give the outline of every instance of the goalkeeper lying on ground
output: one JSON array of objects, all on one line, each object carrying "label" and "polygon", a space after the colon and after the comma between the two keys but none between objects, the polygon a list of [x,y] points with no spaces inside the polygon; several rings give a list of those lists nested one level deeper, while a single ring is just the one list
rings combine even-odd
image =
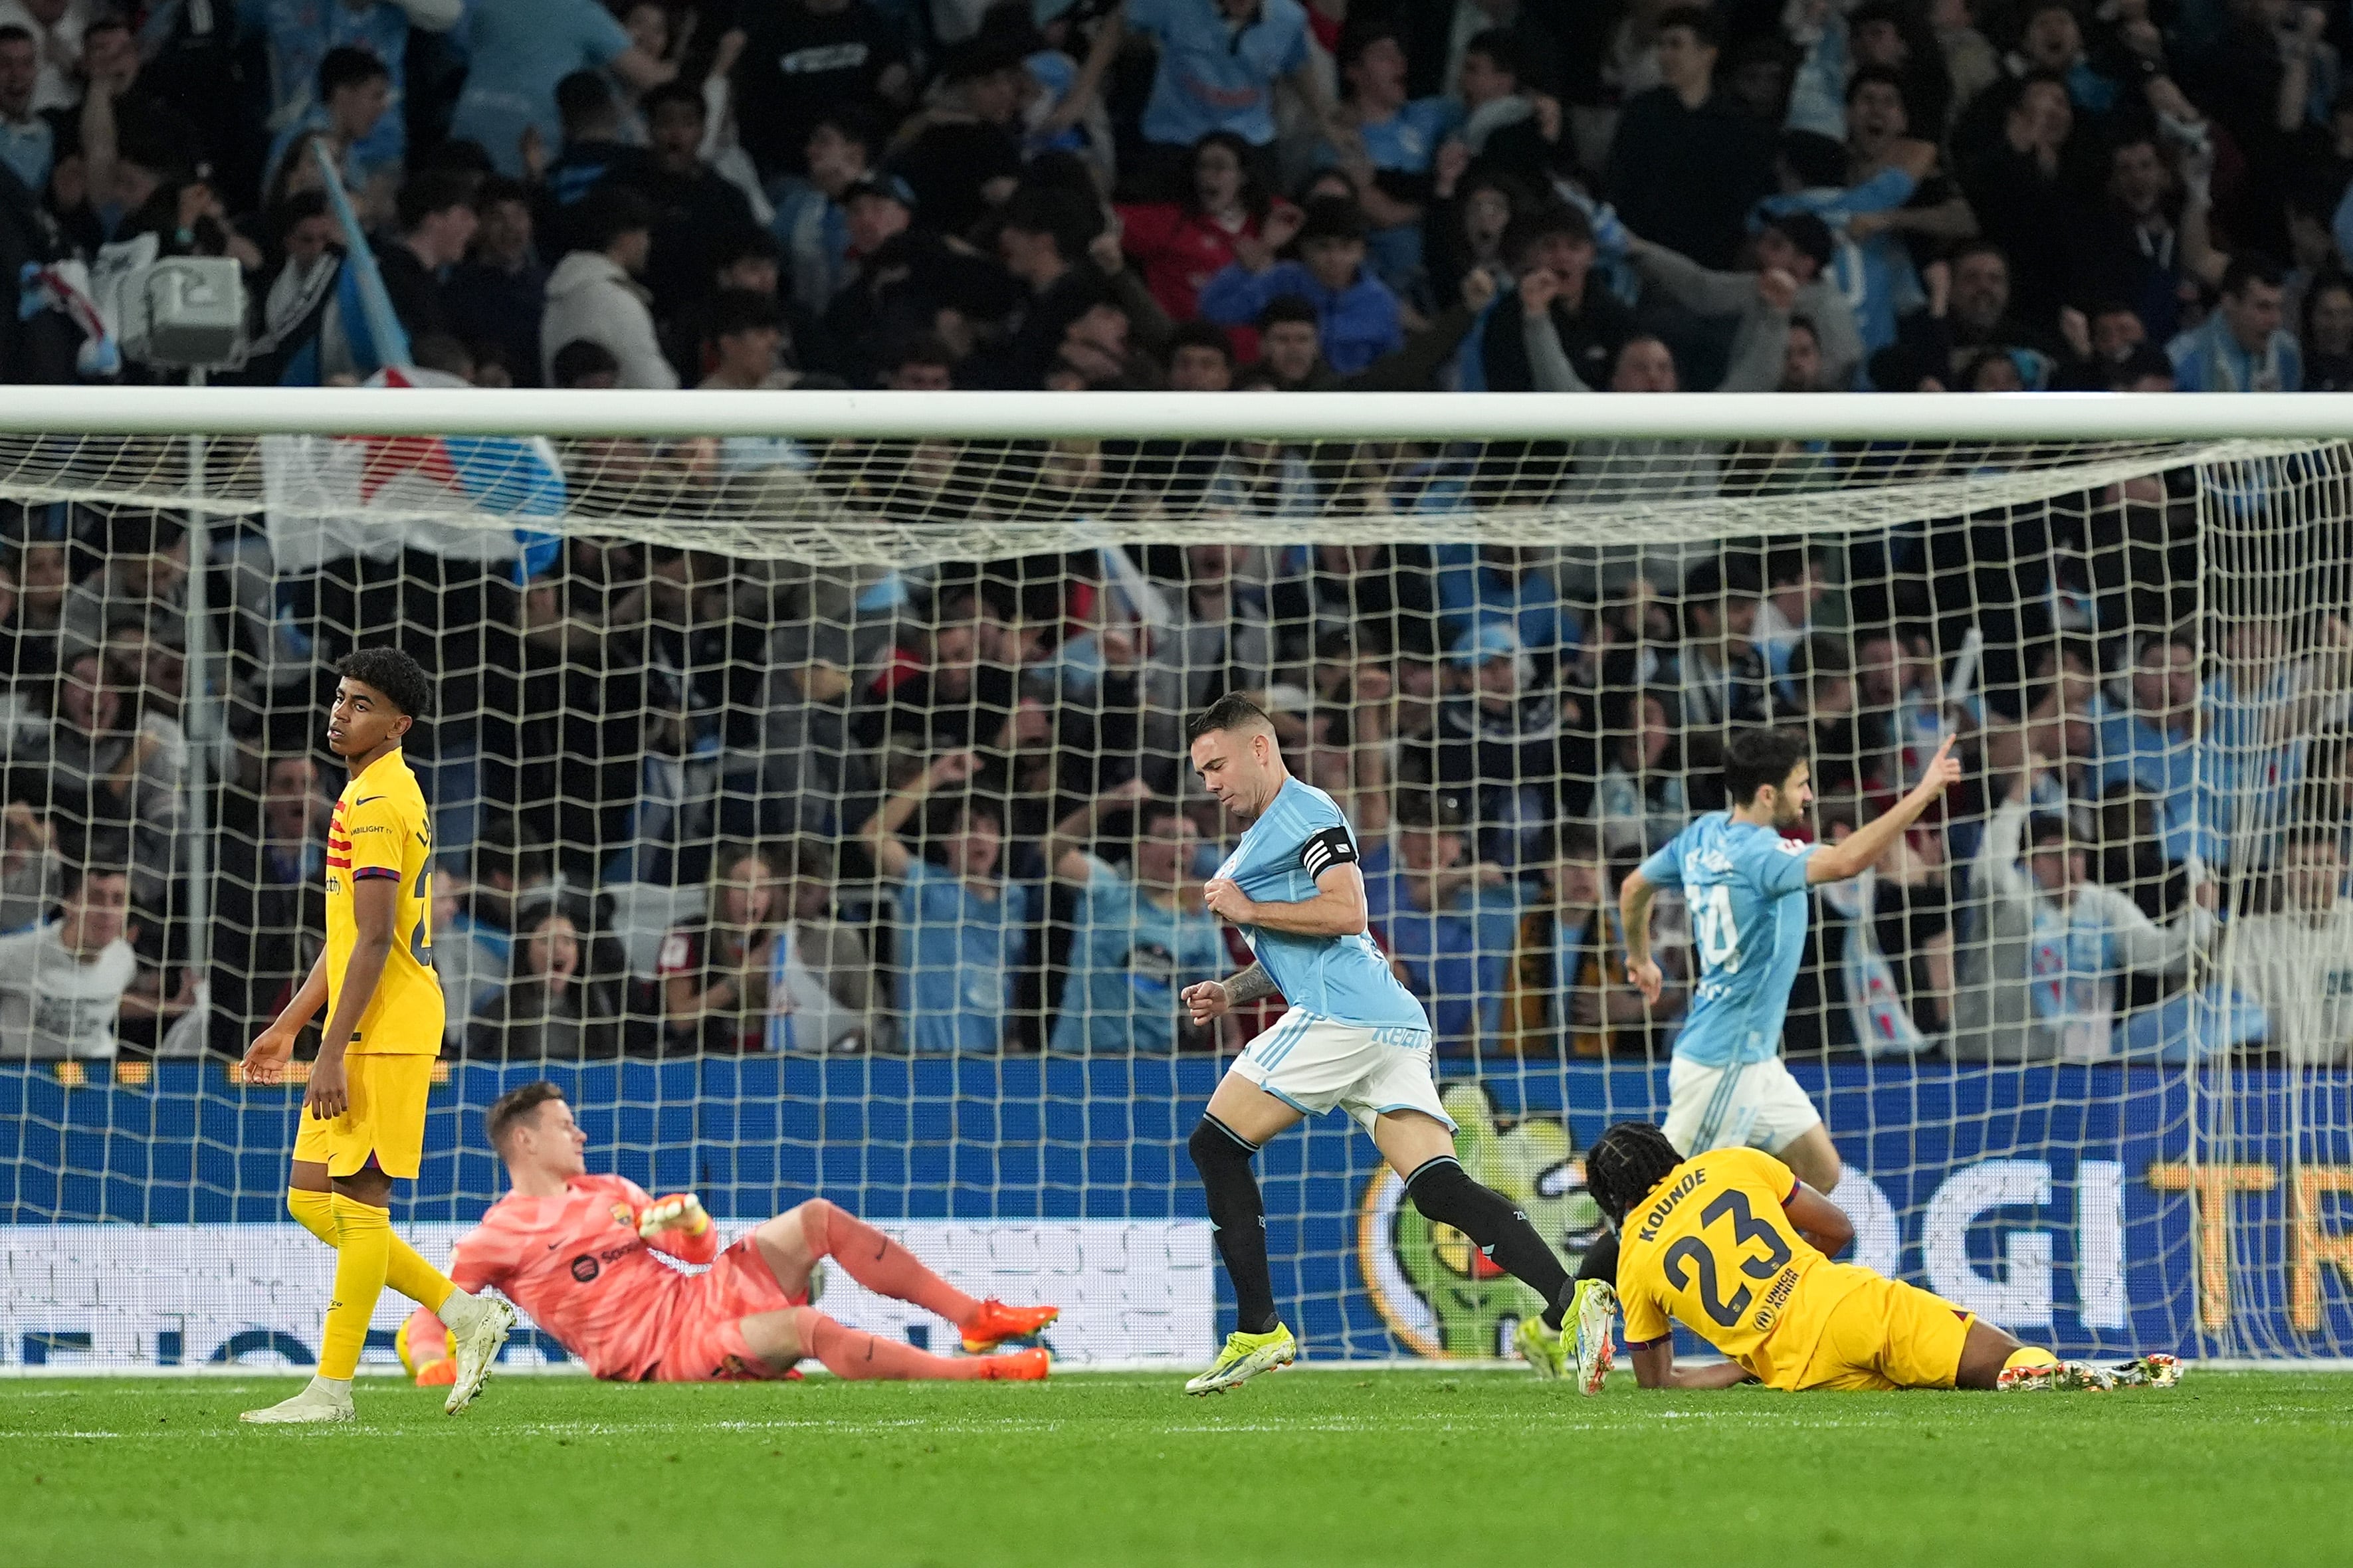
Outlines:
[{"label": "goalkeeper lying on ground", "polygon": [[[1938,1297],[1860,1266],[1829,1261],[1853,1236],[1844,1213],[1768,1153],[1750,1148],[1723,1148],[1683,1160],[1655,1125],[1624,1121],[1607,1130],[1587,1157],[1588,1189],[1617,1232],[1614,1302],[1608,1279],[1579,1278],[1572,1317],[1577,1326],[1579,1386],[1597,1393],[1608,1363],[1609,1308],[1620,1304],[1638,1381],[1642,1388],[1716,1389],[1755,1379],[1782,1390],[1996,1389],[2000,1390],[2106,1389],[2121,1384],[2169,1386],[2179,1374],[2173,1356],[2146,1355],[2112,1371],[2055,1358],[2048,1350],[2029,1346]],[[1682,1321],[1728,1358],[1725,1363],[1679,1373],[1674,1365],[1671,1320]]]},{"label": "goalkeeper lying on ground", "polygon": [[[690,1382],[781,1378],[807,1357],[849,1379],[1041,1380],[1050,1360],[1043,1348],[949,1359],[841,1325],[807,1304],[812,1267],[828,1256],[867,1289],[923,1307],[958,1325],[966,1351],[990,1352],[1007,1340],[1033,1335],[1058,1317],[1054,1307],[1015,1308],[963,1295],[886,1237],[824,1199],[813,1200],[766,1222],[723,1250],[712,1222],[691,1194],[655,1199],[622,1177],[586,1173],[584,1135],[555,1084],[541,1081],[507,1092],[486,1113],[489,1139],[507,1166],[512,1188],[456,1247],[449,1275],[470,1292],[495,1286],[603,1379]],[[447,1331],[422,1308],[401,1329],[402,1357],[423,1383],[446,1381]],[[649,1248],[709,1269],[691,1276],[657,1260]]]}]

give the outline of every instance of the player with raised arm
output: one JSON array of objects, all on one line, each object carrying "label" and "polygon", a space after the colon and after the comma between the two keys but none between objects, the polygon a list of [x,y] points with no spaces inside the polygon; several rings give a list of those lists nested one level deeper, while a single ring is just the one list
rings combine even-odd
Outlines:
[{"label": "player with raised arm", "polygon": [[[809,1357],[845,1379],[1037,1381],[1049,1375],[1050,1354],[1041,1347],[988,1355],[1007,1340],[1034,1336],[1060,1315],[1054,1307],[1016,1308],[958,1292],[898,1244],[825,1199],[808,1201],[760,1225],[724,1248],[699,1200],[690,1194],[654,1197],[625,1178],[586,1172],[586,1138],[557,1085],[541,1080],[506,1092],[486,1112],[487,1136],[507,1168],[512,1189],[454,1248],[451,1274],[471,1289],[497,1288],[603,1379],[630,1382],[702,1382],[781,1379]],[[866,1289],[924,1308],[958,1326],[968,1358],[947,1358],[843,1325],[807,1304],[814,1266],[828,1257]],[[419,1382],[436,1382],[446,1340],[435,1316],[420,1309],[402,1329],[404,1360],[420,1365]],[[691,1275],[656,1258],[654,1252],[706,1269]]]},{"label": "player with raised arm", "polygon": [[[1806,737],[1793,730],[1754,728],[1736,733],[1726,749],[1724,773],[1729,810],[1702,815],[1627,877],[1620,893],[1630,980],[1653,1003],[1662,993],[1662,974],[1651,952],[1651,907],[1661,887],[1680,886],[1688,908],[1701,973],[1688,1016],[1673,1044],[1664,1136],[1674,1148],[1693,1155],[1725,1147],[1754,1147],[1779,1159],[1817,1193],[1829,1194],[1841,1179],[1841,1161],[1820,1114],[1781,1061],[1781,1030],[1804,945],[1810,886],[1852,879],[1872,867],[1960,774],[1949,735],[1928,763],[1923,778],[1899,803],[1837,847],[1786,837],[1814,802]],[[1618,1262],[1614,1238],[1606,1238],[1582,1260],[1567,1327],[1581,1391],[1597,1393],[1610,1360],[1611,1280]]]},{"label": "player with raised arm", "polygon": [[1540,1374],[1562,1373],[1561,1321],[1571,1283],[1557,1256],[1510,1200],[1471,1179],[1454,1156],[1454,1123],[1442,1108],[1432,1077],[1432,1029],[1420,1004],[1398,981],[1371,939],[1356,839],[1332,797],[1288,774],[1268,715],[1246,699],[1226,696],[1189,725],[1190,763],[1209,792],[1249,827],[1203,891],[1208,909],[1240,928],[1256,961],[1238,975],[1190,985],[1180,994],[1195,1025],[1205,1025],[1241,1003],[1280,994],[1290,1008],[1250,1043],[1219,1083],[1187,1145],[1204,1184],[1218,1247],[1236,1295],[1238,1324],[1210,1367],[1185,1385],[1191,1395],[1219,1392],[1295,1359],[1297,1342],[1276,1311],[1267,1256],[1262,1202],[1250,1163],[1258,1150],[1304,1116],[1344,1107],[1365,1126],[1421,1215],[1462,1232],[1490,1260],[1533,1288],[1549,1305],[1542,1321],[1520,1324],[1519,1348]]},{"label": "player with raised arm", "polygon": [[[1714,1390],[1753,1380],[1784,1391],[1879,1391],[1915,1388],[2040,1391],[2173,1385],[2181,1369],[2170,1355],[2143,1355],[2113,1371],[2055,1357],[2048,1349],[2026,1345],[1947,1300],[1861,1266],[1830,1261],[1853,1237],[1844,1213],[1772,1155],[1748,1146],[1722,1147],[1683,1158],[1658,1126],[1624,1121],[1607,1130],[1587,1155],[1587,1188],[1620,1239],[1616,1275],[1638,1384],[1644,1389]],[[1682,1321],[1727,1358],[1724,1363],[1682,1372],[1674,1366],[1672,1321]]]},{"label": "player with raised arm", "polygon": [[367,647],[345,657],[327,724],[328,747],[346,763],[350,779],[332,809],[325,865],[327,943],[302,986],[246,1053],[244,1080],[267,1085],[282,1080],[298,1033],[325,1004],[329,1017],[310,1074],[290,1176],[288,1207],[297,1220],[338,1254],[316,1376],[293,1397],[240,1417],[261,1425],[353,1420],[351,1384],[377,1298],[386,1285],[440,1313],[453,1335],[455,1375],[445,1410],[462,1411],[488,1377],[514,1318],[507,1304],[466,1293],[392,1233],[388,1205],[392,1182],[418,1174],[431,1069],[443,1040],[444,1002],[431,963],[430,829],[423,795],[402,753],[401,741],[430,708],[431,684],[414,660],[396,647]]}]

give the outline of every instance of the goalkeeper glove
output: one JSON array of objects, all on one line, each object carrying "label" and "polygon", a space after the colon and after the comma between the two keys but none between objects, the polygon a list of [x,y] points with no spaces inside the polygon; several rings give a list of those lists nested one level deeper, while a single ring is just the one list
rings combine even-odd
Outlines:
[{"label": "goalkeeper glove", "polygon": [[672,1229],[681,1230],[691,1236],[700,1236],[709,1228],[711,1222],[698,1197],[691,1194],[674,1194],[660,1197],[639,1212],[637,1227],[642,1239],[649,1240],[661,1231]]}]

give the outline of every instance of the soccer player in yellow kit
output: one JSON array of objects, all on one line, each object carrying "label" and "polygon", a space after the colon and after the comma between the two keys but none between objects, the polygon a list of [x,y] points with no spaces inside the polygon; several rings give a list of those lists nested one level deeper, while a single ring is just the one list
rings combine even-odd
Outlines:
[{"label": "soccer player in yellow kit", "polygon": [[297,1220],[337,1252],[332,1298],[326,1314],[317,1375],[293,1397],[241,1417],[263,1425],[352,1420],[351,1384],[376,1300],[386,1284],[435,1311],[450,1331],[457,1375],[444,1408],[455,1415],[480,1391],[515,1318],[505,1302],[466,1293],[393,1234],[387,1208],[392,1181],[418,1174],[431,1068],[442,1042],[445,1003],[431,964],[430,831],[424,797],[401,752],[401,740],[430,709],[431,683],[414,660],[395,647],[368,647],[345,657],[326,730],[329,748],[346,762],[350,780],[334,806],[326,860],[327,946],[299,992],[250,1047],[243,1062],[247,1082],[280,1082],[299,1033],[325,1004],[329,1016],[308,1083],[290,1179],[288,1206]]},{"label": "soccer player in yellow kit", "polygon": [[[1643,1388],[1715,1389],[1754,1380],[1785,1391],[1949,1388],[2014,1391],[2171,1385],[2180,1371],[2171,1355],[2145,1355],[2113,1370],[2058,1359],[2047,1349],[2028,1346],[1941,1298],[1861,1266],[1830,1261],[1853,1237],[1844,1213],[1770,1154],[1747,1147],[1718,1148],[1684,1160],[1655,1125],[1624,1121],[1605,1131],[1587,1158],[1588,1189],[1620,1236],[1615,1288],[1639,1384]],[[1682,1372],[1674,1367],[1671,1320],[1682,1321],[1728,1358],[1721,1364]]]}]

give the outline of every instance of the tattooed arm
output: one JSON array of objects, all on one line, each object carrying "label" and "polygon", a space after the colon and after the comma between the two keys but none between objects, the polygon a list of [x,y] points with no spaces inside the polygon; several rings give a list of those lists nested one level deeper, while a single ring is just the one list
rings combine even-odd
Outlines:
[{"label": "tattooed arm", "polygon": [[1228,1013],[1232,1007],[1277,994],[1277,988],[1261,963],[1253,963],[1249,968],[1225,980],[1197,983],[1184,991],[1181,999],[1187,1007],[1192,1024],[1200,1026]]}]

